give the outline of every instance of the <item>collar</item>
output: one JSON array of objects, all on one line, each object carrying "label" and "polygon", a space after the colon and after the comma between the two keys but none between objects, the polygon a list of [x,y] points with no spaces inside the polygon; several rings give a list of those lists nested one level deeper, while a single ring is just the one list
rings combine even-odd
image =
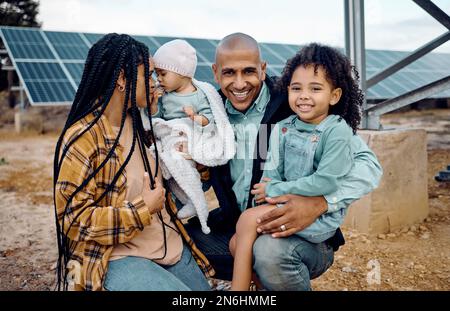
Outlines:
[{"label": "collar", "polygon": [[314,131],[319,132],[323,132],[329,125],[330,124],[336,122],[339,118],[339,116],[335,115],[328,115],[327,117],[318,124],[315,124],[307,123],[301,120],[296,116],[291,120],[291,124],[293,124],[296,129],[299,130],[310,132]]}]

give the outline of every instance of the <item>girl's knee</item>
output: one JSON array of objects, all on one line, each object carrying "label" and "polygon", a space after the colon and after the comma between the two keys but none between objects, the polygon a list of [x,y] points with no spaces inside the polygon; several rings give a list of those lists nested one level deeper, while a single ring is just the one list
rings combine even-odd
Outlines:
[{"label": "girl's knee", "polygon": [[252,231],[256,231],[257,224],[256,221],[258,214],[253,209],[248,209],[243,212],[240,216],[236,225],[236,232],[237,234],[244,233]]},{"label": "girl's knee", "polygon": [[234,257],[235,253],[236,245],[236,235],[233,235],[231,239],[230,238],[229,246],[229,250],[232,256]]}]

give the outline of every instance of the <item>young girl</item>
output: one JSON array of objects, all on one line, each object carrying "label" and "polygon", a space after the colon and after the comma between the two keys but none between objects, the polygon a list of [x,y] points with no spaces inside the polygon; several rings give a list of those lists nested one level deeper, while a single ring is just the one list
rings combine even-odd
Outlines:
[{"label": "young girl", "polygon": [[[358,75],[351,65],[349,60],[335,49],[317,44],[309,44],[286,63],[280,82],[281,89],[287,90],[289,105],[295,114],[278,123],[271,136],[268,162],[266,162],[263,176],[260,183],[256,184],[251,192],[254,196],[257,204],[265,203],[265,197],[274,197],[286,194],[293,194],[307,196],[318,196],[330,194],[339,188],[341,178],[349,172],[353,163],[353,155],[350,142],[351,137],[355,134],[360,121],[360,109],[363,99],[363,95],[357,84]],[[241,215],[236,226],[236,233],[230,241],[230,250],[235,258],[231,290],[248,290],[251,279],[252,267],[252,246],[257,236],[257,218],[274,207],[270,205],[262,205],[247,210]],[[280,224],[280,231],[289,232],[313,243],[320,243],[333,236],[345,216],[345,210],[324,213],[310,226],[299,232],[292,231],[289,223]]]},{"label": "young girl", "polygon": [[[234,156],[235,151],[233,130],[227,118],[222,100],[215,87],[208,83],[195,80],[194,76],[197,64],[196,50],[186,41],[178,39],[167,42],[156,51],[154,56],[155,68],[158,78],[159,86],[164,92],[156,107],[152,108],[153,125],[159,148],[164,177],[173,193],[183,205],[178,212],[177,216],[181,219],[193,216],[198,216],[203,232],[207,234],[210,230],[207,225],[208,208],[199,174],[196,168],[196,162],[208,167],[224,164]],[[149,124],[144,126],[150,128]]]}]

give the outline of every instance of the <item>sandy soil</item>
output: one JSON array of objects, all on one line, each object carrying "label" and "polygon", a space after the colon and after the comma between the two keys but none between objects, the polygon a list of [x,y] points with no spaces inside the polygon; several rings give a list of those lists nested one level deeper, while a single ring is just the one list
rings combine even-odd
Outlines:
[{"label": "sandy soil", "polygon": [[[435,174],[450,164],[450,110],[428,110],[389,115],[382,120],[386,126],[415,127],[426,128],[430,134],[429,140],[428,165],[430,214],[426,221],[384,236],[369,236],[347,229],[343,229],[347,242],[336,254],[334,265],[322,276],[313,281],[313,290],[450,290],[450,183],[437,183],[434,179]],[[57,138],[56,134],[49,133],[42,135],[31,133],[18,135],[14,133],[11,124],[3,124],[0,128],[0,290],[51,290],[54,284],[54,271],[52,267],[57,254],[55,237],[54,212],[52,202],[52,166],[54,145]],[[367,281],[367,276],[374,268],[380,271],[380,283],[370,285]]]}]

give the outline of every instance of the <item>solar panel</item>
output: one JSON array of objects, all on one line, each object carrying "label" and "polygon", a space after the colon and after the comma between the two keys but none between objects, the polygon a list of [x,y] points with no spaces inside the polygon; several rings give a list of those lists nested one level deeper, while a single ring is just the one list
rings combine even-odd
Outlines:
[{"label": "solar panel", "polygon": [[297,51],[298,51],[300,47],[294,46],[295,48],[290,47],[285,45],[268,43],[263,43],[260,45],[266,47],[271,50],[272,54],[275,54],[280,57],[285,61],[290,58],[294,56]]},{"label": "solar panel", "polygon": [[157,49],[160,45],[158,44],[149,37],[145,36],[133,36],[133,38],[143,43],[149,48],[150,54],[154,54]]},{"label": "solar panel", "polygon": [[214,62],[215,58],[215,53],[216,47],[217,46],[212,43],[208,41],[210,40],[203,39],[183,38],[185,40],[195,48],[197,53],[197,57],[199,62],[204,62],[209,64]]},{"label": "solar panel", "polygon": [[86,43],[78,33],[68,33],[60,32],[46,31],[45,34],[50,42],[53,46],[58,55],[62,59],[70,59],[85,60],[87,56],[89,47],[86,44]]},{"label": "solar panel", "polygon": [[40,30],[25,28],[2,28],[2,33],[10,52],[10,56],[16,59],[55,59],[55,58],[44,39]]},{"label": "solar panel", "polygon": [[[8,27],[0,26],[0,34],[10,57],[32,105],[70,104],[74,97],[76,86],[80,83],[84,67],[84,62],[90,47],[105,34],[48,31],[32,28]],[[367,98],[371,100],[376,99],[380,100],[395,97],[442,78],[450,74],[450,55],[441,53],[431,53],[414,62],[396,73],[367,90]],[[260,43],[262,58],[268,62],[267,75],[279,77],[287,59],[292,58],[301,46],[290,44]],[[205,81],[215,84],[211,66],[215,57],[215,49],[219,41],[211,39],[185,38],[197,51],[199,63],[196,71],[195,78],[201,81]],[[408,55],[408,52],[377,50],[366,50],[366,73],[369,78],[381,70],[386,68]],[[136,35],[134,37],[148,46],[152,55],[161,44],[177,38],[172,37]],[[450,97],[450,90],[431,96],[437,98]]]},{"label": "solar panel", "polygon": [[64,63],[65,66],[68,70],[71,76],[78,86],[79,82],[80,83],[84,67],[84,62],[82,63]]},{"label": "solar panel", "polygon": [[155,39],[160,45],[160,46],[166,43],[175,39],[177,38],[169,37],[164,37],[154,36],[153,39]]},{"label": "solar panel", "polygon": [[104,36],[104,34],[90,33],[83,33],[84,36],[88,41],[92,46],[94,44]]},{"label": "solar panel", "polygon": [[34,105],[43,105],[50,102],[53,103],[58,103],[71,102],[75,94],[75,91],[66,75],[63,71],[59,63],[55,62],[54,63],[26,62],[21,62],[16,62],[17,70],[21,72],[22,78],[29,92],[29,95],[32,100]]},{"label": "solar panel", "polygon": [[213,72],[211,66],[207,65],[198,65],[196,70],[195,77],[197,80],[202,81],[208,82],[214,85],[216,84],[214,80],[214,77]]}]

